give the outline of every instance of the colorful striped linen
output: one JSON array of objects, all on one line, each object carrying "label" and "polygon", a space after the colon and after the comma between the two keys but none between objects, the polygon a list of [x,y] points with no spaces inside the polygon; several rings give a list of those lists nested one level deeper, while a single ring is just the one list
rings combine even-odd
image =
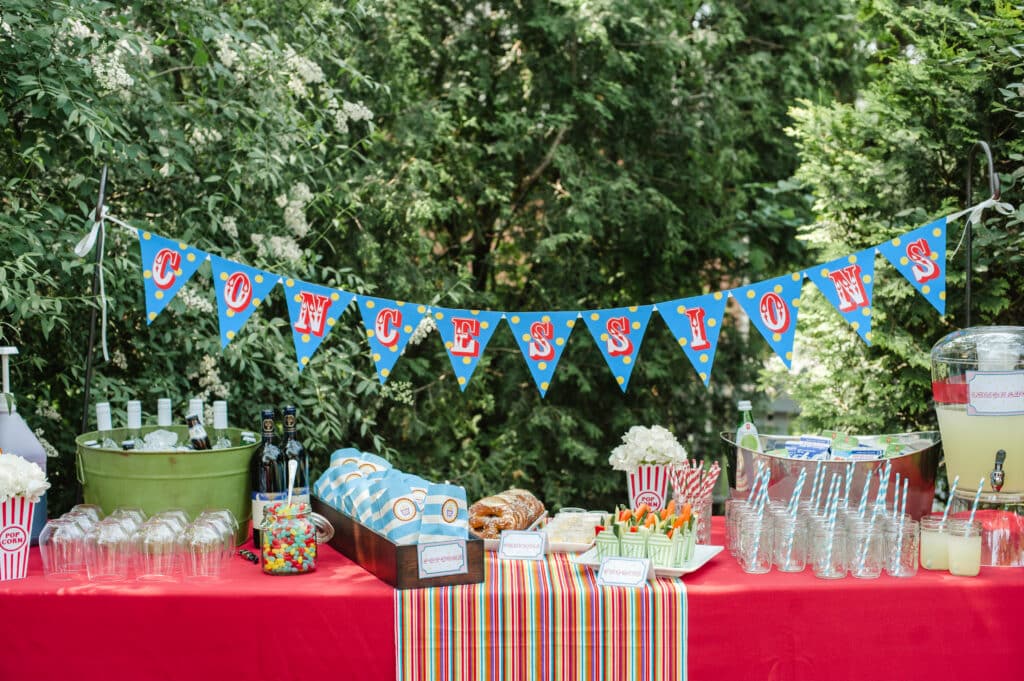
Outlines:
[{"label": "colorful striped linen", "polygon": [[597,586],[595,570],[572,563],[568,554],[550,554],[545,561],[507,561],[487,552],[484,583],[480,584],[395,591],[397,678],[421,681],[487,679],[491,681],[545,679],[686,680],[687,602],[684,583],[679,579],[658,579],[639,589]]}]

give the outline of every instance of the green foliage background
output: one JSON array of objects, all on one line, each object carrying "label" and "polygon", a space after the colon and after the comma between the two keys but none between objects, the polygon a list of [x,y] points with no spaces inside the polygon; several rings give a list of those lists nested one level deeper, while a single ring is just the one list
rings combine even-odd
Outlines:
[{"label": "green foliage background", "polygon": [[[885,238],[956,207],[966,150],[976,137],[993,140],[1010,202],[1020,173],[1020,11],[1008,4],[769,1],[712,3],[674,1],[394,2],[97,3],[80,0],[6,0],[0,21],[0,342],[22,348],[12,373],[20,411],[60,454],[50,465],[55,511],[74,503],[73,440],[80,427],[92,263],[72,256],[95,200],[101,165],[110,165],[108,205],[120,218],[258,267],[346,290],[451,306],[508,310],[600,308],[664,300],[768,278]],[[878,269],[874,347],[867,349],[810,293],[797,337],[804,370],[784,376],[763,371],[768,348],[735,317],[724,328],[710,389],[705,389],[661,322],[652,322],[627,394],[620,393],[594,344],[577,328],[546,399],[540,400],[507,327],[497,332],[466,393],[459,392],[437,333],[409,348],[385,386],[378,385],[354,308],[346,313],[301,376],[297,372],[280,289],[225,351],[220,350],[208,266],[151,326],[146,326],[135,240],[112,228],[105,251],[111,362],[100,361],[91,389],[93,401],[175,399],[178,414],[190,396],[228,400],[235,425],[253,425],[260,405],[296,403],[318,466],[339,446],[378,451],[412,472],[464,483],[471,498],[515,484],[532,488],[550,505],[610,506],[624,499],[624,482],[607,467],[606,455],[630,425],[659,423],[672,429],[697,457],[719,454],[717,431],[733,426],[735,399],[786,387],[801,401],[808,426],[909,427],[928,421],[927,349],[956,318],[939,319],[892,270]],[[978,229],[978,321],[1020,322],[1020,212]],[[950,312],[964,275],[953,263]]]}]

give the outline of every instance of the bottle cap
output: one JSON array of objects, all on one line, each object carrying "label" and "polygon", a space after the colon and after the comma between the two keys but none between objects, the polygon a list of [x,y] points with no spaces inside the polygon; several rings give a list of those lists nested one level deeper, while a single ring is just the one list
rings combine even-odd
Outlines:
[{"label": "bottle cap", "polygon": [[97,431],[104,432],[112,430],[111,408],[109,402],[96,403]]},{"label": "bottle cap", "polygon": [[165,427],[172,425],[172,413],[171,400],[168,398],[160,398],[158,401],[158,426]]},{"label": "bottle cap", "polygon": [[196,415],[201,423],[203,420],[203,402],[201,398],[192,398],[189,401],[188,413]]},{"label": "bottle cap", "polygon": [[214,428],[218,430],[228,429],[227,402],[222,400],[213,402],[214,416]]},{"label": "bottle cap", "polygon": [[132,400],[127,402],[127,428],[130,430],[137,430],[142,428],[142,413],[141,402],[136,400]]},{"label": "bottle cap", "polygon": [[738,407],[739,411],[743,412],[752,410],[752,406],[750,400],[742,400],[738,402]]}]

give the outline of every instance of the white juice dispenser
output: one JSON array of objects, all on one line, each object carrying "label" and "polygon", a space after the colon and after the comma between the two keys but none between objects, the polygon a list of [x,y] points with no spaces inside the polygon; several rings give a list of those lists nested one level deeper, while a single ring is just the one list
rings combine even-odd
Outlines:
[{"label": "white juice dispenser", "polygon": [[[2,392],[0,396],[0,449],[7,454],[16,454],[29,461],[35,463],[46,473],[47,464],[45,451],[33,432],[17,412],[13,397],[10,392],[8,357],[18,353],[16,347],[0,347],[0,365],[2,369]],[[37,543],[39,534],[47,521],[47,501],[45,493],[35,507],[31,532],[31,544]]]},{"label": "white juice dispenser", "polygon": [[941,434],[948,480],[960,477],[950,511],[956,515],[970,510],[980,481],[984,480],[976,517],[983,525],[981,565],[1024,568],[1024,327],[972,327],[946,335],[931,350],[933,395]]}]

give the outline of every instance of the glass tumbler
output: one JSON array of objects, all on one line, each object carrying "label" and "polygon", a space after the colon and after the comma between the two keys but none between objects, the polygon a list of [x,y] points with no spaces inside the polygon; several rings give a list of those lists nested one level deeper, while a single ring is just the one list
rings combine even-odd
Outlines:
[{"label": "glass tumbler", "polygon": [[137,581],[175,581],[177,577],[177,567],[179,547],[178,535],[170,524],[157,519],[144,522],[133,536],[135,544],[135,572]]},{"label": "glass tumbler", "polygon": [[872,579],[880,576],[883,566],[883,524],[881,520],[876,521],[866,520],[851,521],[847,523],[847,563],[850,574],[855,577],[865,579]]},{"label": "glass tumbler", "polygon": [[780,571],[789,572],[802,572],[806,566],[806,523],[798,516],[791,516],[783,514],[775,517],[773,540],[773,562]]},{"label": "glass tumbler", "polygon": [[225,541],[222,529],[213,523],[205,520],[198,520],[186,526],[181,535],[181,547],[184,563],[184,578],[192,582],[214,581],[219,579],[224,560],[225,550]]},{"label": "glass tumbler", "polygon": [[49,520],[39,535],[39,546],[46,578],[55,581],[71,581],[81,576],[85,569],[85,534],[74,519],[63,517]]},{"label": "glass tumbler", "polygon": [[749,508],[747,501],[741,498],[730,498],[725,501],[726,535],[726,543],[728,551],[734,556],[738,556],[739,536],[739,532],[738,517],[740,512]]},{"label": "glass tumbler", "polygon": [[982,526],[980,522],[968,522],[967,520],[951,519],[948,523],[948,569],[951,574],[961,576],[977,576],[980,571],[982,540]]},{"label": "glass tumbler", "polygon": [[748,510],[743,512],[738,520],[740,535],[738,559],[741,567],[745,572],[753,574],[762,574],[770,571],[772,562],[773,523],[770,514],[761,514]]},{"label": "glass tumbler", "polygon": [[86,568],[89,580],[96,582],[124,582],[128,577],[132,545],[132,539],[121,521],[111,518],[107,518],[93,525],[86,537]]},{"label": "glass tumbler", "polygon": [[809,557],[815,576],[824,579],[836,579],[845,577],[847,573],[845,551],[846,553],[847,534],[844,525],[827,523],[812,523],[809,529]]},{"label": "glass tumbler", "polygon": [[885,529],[885,548],[886,554],[885,565],[886,573],[893,577],[911,577],[917,575],[920,537],[919,523],[906,515],[901,522],[892,523]]},{"label": "glass tumbler", "polygon": [[927,516],[920,519],[920,566],[925,569],[934,570],[948,570],[948,531],[949,521],[943,522],[942,516]]}]

